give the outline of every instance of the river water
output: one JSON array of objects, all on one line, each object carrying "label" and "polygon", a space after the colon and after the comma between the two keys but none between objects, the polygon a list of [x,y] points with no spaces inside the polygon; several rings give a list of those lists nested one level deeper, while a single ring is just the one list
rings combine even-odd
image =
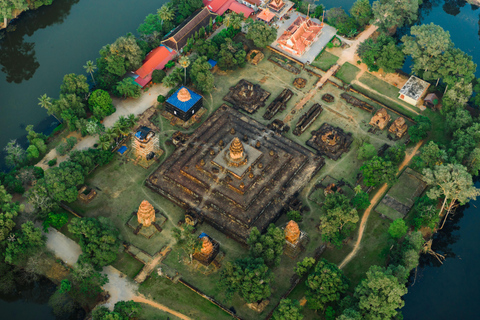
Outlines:
[{"label": "river water", "polygon": [[[147,14],[155,12],[167,0],[55,0],[53,5],[23,14],[15,24],[16,30],[7,34],[0,42],[0,149],[11,139],[25,140],[25,126],[33,123],[36,130],[49,132],[57,125],[53,117],[48,117],[46,111],[38,106],[38,97],[43,94],[56,98],[64,75],[68,73],[84,73],[83,66],[87,60],[95,60],[102,46],[129,32],[134,32]],[[476,302],[480,299],[480,275],[477,271],[480,260],[480,234],[475,227],[480,226],[479,200],[464,208],[434,239],[434,249],[448,257],[442,266],[430,257],[424,257],[415,282],[405,297],[406,305],[403,311],[406,319],[478,319]],[[474,61],[480,66],[480,10],[462,0],[430,0],[424,2],[420,11],[419,23],[434,23],[449,31],[456,46],[474,57]],[[0,299],[0,307],[3,315],[9,315],[8,319],[54,319],[46,305],[24,299],[8,301]],[[347,11],[355,0],[324,0],[316,3],[323,3],[327,8],[342,6]],[[399,33],[408,33],[408,28],[403,28]],[[44,318],[37,318],[38,314],[43,314]],[[409,71],[407,60],[405,71]],[[19,313],[26,310],[30,313]]]}]

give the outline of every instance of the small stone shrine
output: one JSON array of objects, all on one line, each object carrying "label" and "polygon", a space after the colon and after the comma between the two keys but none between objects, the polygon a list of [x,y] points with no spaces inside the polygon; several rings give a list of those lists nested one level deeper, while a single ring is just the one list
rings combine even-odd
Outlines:
[{"label": "small stone shrine", "polygon": [[295,259],[304,249],[305,244],[307,239],[306,234],[302,232],[299,228],[298,224],[294,220],[290,220],[287,224],[284,229],[285,239],[284,253],[290,258]]},{"label": "small stone shrine", "polygon": [[141,160],[148,165],[148,162],[155,160],[164,152],[160,149],[158,137],[149,127],[143,126],[137,130],[134,136],[133,140],[132,145],[134,152],[133,156],[137,161]]},{"label": "small stone shrine", "polygon": [[348,152],[351,144],[353,142],[352,133],[345,133],[342,129],[338,127],[334,127],[327,123],[323,123],[321,127],[316,131],[312,131],[312,137],[307,141],[307,145],[317,150],[319,154],[325,155],[331,159],[338,160],[344,152]]},{"label": "small stone shrine", "polygon": [[264,107],[266,101],[270,95],[270,93],[259,86],[261,85],[255,84],[255,85],[250,82],[246,80],[242,79],[235,86],[231,87],[229,92],[223,99],[223,100],[232,104],[235,109],[242,109],[248,113],[252,114],[257,111],[260,107]]},{"label": "small stone shrine", "polygon": [[211,238],[207,234],[203,233],[199,235],[199,241],[202,241],[202,248],[198,251],[193,254],[193,258],[205,266],[208,266],[215,258],[218,254],[220,250],[219,243]]},{"label": "small stone shrine", "polygon": [[324,94],[322,97],[322,100],[326,102],[330,102],[329,103],[334,101],[334,96],[331,96],[333,95],[326,93],[328,94]]},{"label": "small stone shrine", "polygon": [[271,132],[264,125],[224,104],[216,111],[191,135],[187,141],[173,152],[146,181],[146,186],[190,212],[194,210],[199,220],[203,220],[239,242],[245,243],[249,236],[251,229],[255,226],[261,233],[280,216],[284,208],[320,169],[324,164],[324,159],[314,154],[305,148],[282,136]]},{"label": "small stone shrine", "polygon": [[327,196],[338,192],[339,193],[343,193],[341,188],[339,187],[334,183],[330,183],[324,190],[324,194],[326,198]]},{"label": "small stone shrine", "polygon": [[167,220],[167,219],[146,200],[143,200],[140,205],[137,211],[133,213],[133,215],[127,223],[130,228],[134,229],[134,234],[139,234],[144,236],[148,239],[157,233],[162,231],[162,227]]},{"label": "small stone shrine", "polygon": [[383,109],[378,110],[372,118],[369,123],[372,127],[377,127],[381,130],[385,129],[391,119],[390,115],[388,115],[387,111],[385,108],[381,108]]},{"label": "small stone shrine", "polygon": [[97,194],[95,190],[85,185],[78,191],[78,197],[84,204],[88,204],[89,203],[95,198]]},{"label": "small stone shrine", "polygon": [[393,122],[389,129],[389,132],[393,134],[398,138],[402,138],[404,136],[408,129],[408,127],[404,118],[403,117],[399,117]]},{"label": "small stone shrine", "polygon": [[251,63],[251,64],[256,65],[264,59],[264,55],[261,51],[257,50],[251,50],[247,55],[246,59]]},{"label": "small stone shrine", "polygon": [[293,84],[296,88],[300,89],[305,87],[306,86],[307,80],[303,78],[295,78]]}]

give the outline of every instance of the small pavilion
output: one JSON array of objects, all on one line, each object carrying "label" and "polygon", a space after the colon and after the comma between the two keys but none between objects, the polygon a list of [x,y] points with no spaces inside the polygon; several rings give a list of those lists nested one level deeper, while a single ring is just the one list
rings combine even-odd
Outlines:
[{"label": "small pavilion", "polygon": [[257,19],[260,20],[261,20],[269,24],[276,15],[275,13],[271,11],[267,8],[268,9],[264,9],[257,15]]},{"label": "small pavilion", "polygon": [[172,114],[176,117],[184,121],[188,121],[203,105],[202,96],[187,88],[183,86],[168,98],[165,105],[165,110]]}]

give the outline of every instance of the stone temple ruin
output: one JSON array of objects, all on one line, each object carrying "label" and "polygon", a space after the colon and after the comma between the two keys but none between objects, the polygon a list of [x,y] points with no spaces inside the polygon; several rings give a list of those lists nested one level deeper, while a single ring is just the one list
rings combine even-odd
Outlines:
[{"label": "stone temple ruin", "polygon": [[388,124],[391,119],[390,115],[388,115],[387,111],[385,108],[381,108],[383,109],[378,110],[372,118],[369,123],[371,126],[379,128],[380,130],[384,130],[385,128]]},{"label": "stone temple ruin", "polygon": [[205,266],[209,266],[218,254],[220,250],[220,246],[218,242],[214,240],[204,233],[199,235],[199,240],[202,241],[202,245],[201,249],[193,254],[193,258],[198,261]]},{"label": "stone temple ruin", "polygon": [[141,161],[147,166],[151,163],[148,163],[155,160],[164,152],[160,149],[158,137],[153,130],[146,126],[142,126],[135,132],[134,138],[132,142],[132,146],[134,151],[134,155],[133,155],[136,160],[136,162]]},{"label": "stone temple ruin", "polygon": [[352,133],[346,133],[340,128],[329,125],[331,124],[323,123],[321,127],[316,131],[312,131],[312,137],[307,141],[307,145],[317,150],[318,153],[326,156],[334,160],[338,160],[344,152],[348,152],[351,144],[353,142]]},{"label": "stone temple ruin", "polygon": [[315,103],[306,113],[301,116],[295,127],[293,131],[293,134],[298,136],[302,134],[319,116],[322,113],[323,109],[318,103]]},{"label": "stone temple ruin", "polygon": [[291,99],[293,95],[292,91],[288,89],[284,89],[278,97],[268,106],[266,111],[264,115],[263,116],[264,119],[269,120],[273,118],[277,113],[282,111],[285,110],[287,102]]},{"label": "stone temple ruin", "polygon": [[393,122],[389,129],[389,132],[393,134],[398,138],[402,138],[404,136],[408,129],[408,127],[404,118],[403,117],[399,117]]},{"label": "stone temple ruin", "polygon": [[289,258],[295,259],[304,249],[304,247],[308,239],[305,233],[300,230],[298,225],[295,221],[291,220],[287,224],[284,229],[285,239],[284,252]]},{"label": "stone temple ruin", "polygon": [[292,200],[324,164],[324,159],[313,154],[305,148],[282,136],[269,131],[265,126],[224,104],[192,134],[185,144],[178,148],[145,182],[148,187],[187,210],[196,211],[201,218],[223,232],[240,242],[246,242],[252,227],[256,227],[262,232],[279,217],[287,203]]},{"label": "stone temple ruin", "polygon": [[127,223],[130,228],[134,229],[134,235],[140,234],[148,239],[158,233],[162,231],[162,227],[167,220],[167,219],[146,200],[143,200],[140,205],[137,211],[133,213],[133,215]]},{"label": "stone temple ruin", "polygon": [[232,104],[237,109],[241,109],[251,114],[257,111],[261,107],[265,107],[265,102],[271,94],[269,92],[261,88],[260,85],[256,84],[255,85],[250,82],[246,80],[242,79],[235,86],[231,87],[229,92],[223,99],[223,100]]},{"label": "stone temple ruin", "polygon": [[293,84],[296,88],[300,89],[305,87],[306,86],[307,80],[303,78],[295,78]]}]

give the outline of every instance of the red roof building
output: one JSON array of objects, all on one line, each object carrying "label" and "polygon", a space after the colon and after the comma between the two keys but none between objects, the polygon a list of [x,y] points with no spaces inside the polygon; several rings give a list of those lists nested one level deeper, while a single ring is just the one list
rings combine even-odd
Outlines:
[{"label": "red roof building", "polygon": [[241,4],[234,0],[203,0],[203,3],[210,11],[220,15],[224,14],[227,10],[230,10],[237,13],[243,13],[246,19],[253,13],[253,10],[242,4]]},{"label": "red roof building", "polygon": [[257,16],[257,19],[261,20],[267,23],[268,23],[276,16],[274,12],[270,11],[267,7],[267,9],[263,9]]},{"label": "red roof building", "polygon": [[160,70],[164,68],[166,63],[167,63],[176,55],[176,51],[169,48],[163,45],[159,46],[148,53],[145,59],[143,65],[134,73],[139,77],[136,77],[135,82],[144,87],[150,82],[152,78],[152,74],[154,70]]},{"label": "red roof building", "polygon": [[306,18],[299,16],[286,30],[278,39],[277,41],[281,49],[293,54],[300,56],[304,54],[308,49],[312,43],[316,41],[321,33],[323,27],[323,23],[319,24],[312,21],[307,17]]}]

